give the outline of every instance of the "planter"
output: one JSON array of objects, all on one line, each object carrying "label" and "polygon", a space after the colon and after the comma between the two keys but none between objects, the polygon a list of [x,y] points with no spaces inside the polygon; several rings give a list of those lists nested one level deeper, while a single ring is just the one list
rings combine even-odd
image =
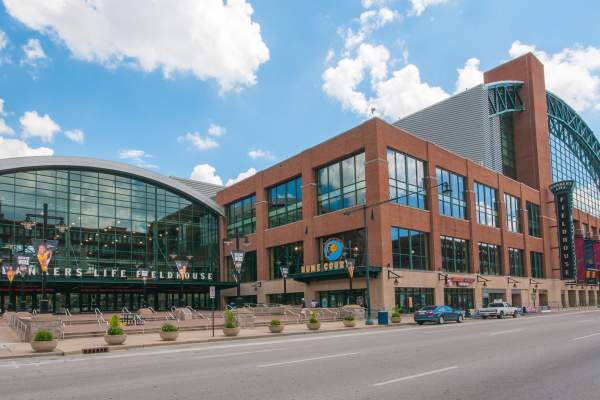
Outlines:
[{"label": "planter", "polygon": [[160,331],[160,336],[163,341],[175,341],[177,338],[179,334],[179,331],[170,331],[166,332],[164,331]]},{"label": "planter", "polygon": [[316,330],[320,329],[321,325],[321,322],[319,321],[313,323],[309,322],[308,321],[306,325],[309,330]]},{"label": "planter", "polygon": [[284,325],[282,324],[280,325],[269,325],[268,327],[270,332],[273,333],[281,333],[284,329]]},{"label": "planter", "polygon": [[52,352],[57,347],[58,341],[56,338],[55,340],[49,341],[33,341],[30,343],[32,348],[35,352]]},{"label": "planter", "polygon": [[126,340],[127,336],[126,334],[121,334],[123,335],[104,335],[105,342],[109,345],[119,345],[123,344]]},{"label": "planter", "polygon": [[392,323],[396,324],[401,323],[402,319],[401,316],[391,316],[390,319]]},{"label": "planter", "polygon": [[230,336],[228,337],[236,336],[238,335],[240,331],[240,327],[231,328],[227,328],[223,327],[222,330],[225,336]]},{"label": "planter", "polygon": [[343,320],[343,323],[345,327],[355,327],[356,325],[356,320]]}]

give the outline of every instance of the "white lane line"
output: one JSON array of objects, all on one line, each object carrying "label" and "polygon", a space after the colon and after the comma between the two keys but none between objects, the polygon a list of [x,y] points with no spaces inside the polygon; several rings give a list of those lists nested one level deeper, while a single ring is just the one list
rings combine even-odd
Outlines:
[{"label": "white lane line", "polygon": [[578,337],[571,339],[574,341],[576,341],[589,338],[591,337],[600,336],[600,333],[594,333],[589,335]]},{"label": "white lane line", "polygon": [[338,358],[350,356],[359,354],[359,352],[354,352],[350,353],[345,353],[335,354],[323,356],[301,359],[287,361],[274,363],[259,365],[256,367],[261,368],[279,366],[292,364],[313,361],[327,359]]},{"label": "white lane line", "polygon": [[268,352],[276,351],[281,350],[285,350],[282,348],[269,348],[271,349],[267,349],[251,351],[240,352],[226,353],[208,355],[198,356],[192,357],[193,360],[205,359],[218,358],[223,358],[231,356],[235,356],[252,354]]},{"label": "white lane line", "polygon": [[511,333],[520,332],[523,330],[521,329],[514,329],[512,330],[508,330],[493,332],[490,333],[490,336],[494,336],[507,334]]},{"label": "white lane line", "polygon": [[593,319],[584,319],[582,320],[578,320],[574,322],[576,323],[583,323],[592,322],[595,320]]},{"label": "white lane line", "polygon": [[404,377],[376,383],[372,385],[376,387],[399,382],[405,381],[422,377],[454,370],[459,367],[455,365],[450,367],[439,369],[434,370]]}]

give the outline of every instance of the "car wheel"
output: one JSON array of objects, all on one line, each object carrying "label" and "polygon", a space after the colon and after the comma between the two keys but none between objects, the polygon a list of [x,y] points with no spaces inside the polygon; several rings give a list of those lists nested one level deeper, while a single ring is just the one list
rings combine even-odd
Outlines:
[{"label": "car wheel", "polygon": [[438,324],[442,325],[445,322],[443,316],[440,316],[438,320]]},{"label": "car wheel", "polygon": [[502,312],[498,315],[498,319],[503,319],[504,315],[504,313]]},{"label": "car wheel", "polygon": [[484,320],[488,318],[487,316],[482,316],[482,320],[483,318]]},{"label": "car wheel", "polygon": [[458,323],[462,323],[463,321],[463,316],[460,314],[459,314],[456,322]]},{"label": "car wheel", "polygon": [[518,313],[515,311],[513,315],[513,318],[517,318],[518,317]]},{"label": "car wheel", "polygon": [[423,325],[424,322],[422,321],[417,321],[418,326],[419,325]]}]

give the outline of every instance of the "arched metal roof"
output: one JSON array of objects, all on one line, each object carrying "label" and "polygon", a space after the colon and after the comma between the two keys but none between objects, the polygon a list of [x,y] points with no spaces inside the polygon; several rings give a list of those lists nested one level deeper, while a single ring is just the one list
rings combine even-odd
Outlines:
[{"label": "arched metal roof", "polygon": [[121,175],[128,175],[138,179],[153,182],[200,202],[219,214],[224,215],[223,208],[211,199],[203,194],[171,178],[137,167],[127,164],[117,162],[85,157],[41,156],[32,156],[30,157],[24,157],[0,159],[0,174],[34,169],[49,168],[65,169],[74,168],[93,170]]}]

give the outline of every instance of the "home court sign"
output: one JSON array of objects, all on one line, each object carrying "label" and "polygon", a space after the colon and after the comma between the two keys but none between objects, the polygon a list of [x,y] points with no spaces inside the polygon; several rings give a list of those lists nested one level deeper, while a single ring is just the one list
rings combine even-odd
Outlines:
[{"label": "home court sign", "polygon": [[573,207],[573,193],[575,186],[575,182],[571,180],[557,182],[549,186],[554,195],[557,219],[559,246],[560,264],[561,279],[568,280],[576,278],[576,257],[574,231],[572,211]]},{"label": "home court sign", "polygon": [[[339,270],[344,270],[348,268],[348,263],[345,261],[334,261],[336,262],[314,264],[310,265],[302,265],[300,268],[300,273],[314,273],[330,271]],[[354,268],[354,263],[352,263],[352,267]]]}]

